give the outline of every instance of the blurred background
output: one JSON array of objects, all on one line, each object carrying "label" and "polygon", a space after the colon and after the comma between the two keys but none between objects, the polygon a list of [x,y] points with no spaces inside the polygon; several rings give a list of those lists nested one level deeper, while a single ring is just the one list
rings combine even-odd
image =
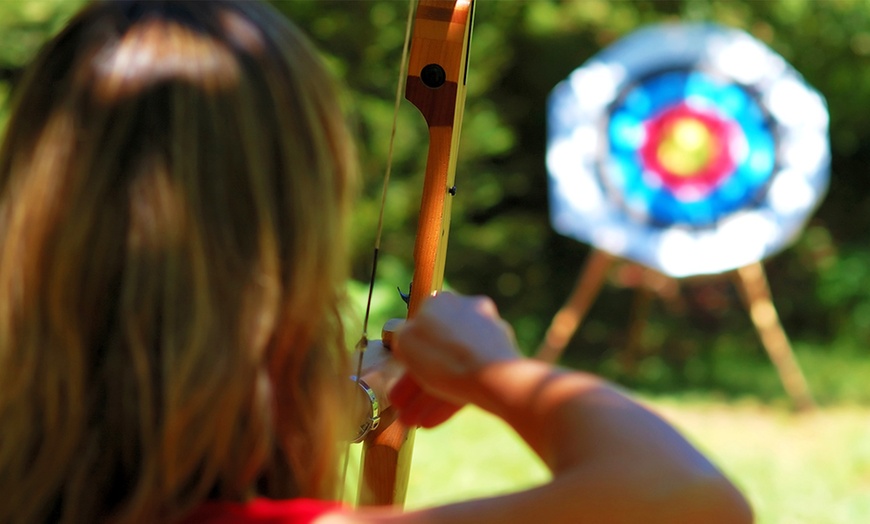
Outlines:
[{"label": "blurred background", "polygon": [[[645,24],[667,21],[710,21],[745,30],[784,57],[827,101],[830,114],[831,175],[829,192],[794,245],[765,262],[773,300],[820,410],[835,417],[807,427],[807,418],[787,423],[789,400],[728,275],[679,280],[674,293],[654,297],[647,310],[637,313],[637,276],[628,265],[615,268],[566,351],[562,363],[600,373],[649,397],[686,424],[702,426],[700,439],[716,450],[727,446],[718,429],[742,424],[743,439],[770,431],[771,447],[786,446],[782,439],[816,441],[773,463],[760,463],[739,451],[713,451],[734,462],[741,483],[749,488],[765,522],[870,522],[870,410],[870,358],[870,68],[870,3],[866,0],[782,0],[778,1],[626,0],[478,0],[472,45],[467,105],[461,143],[446,272],[446,285],[462,293],[492,295],[526,352],[535,350],[552,318],[568,296],[591,248],[553,232],[549,222],[546,168],[546,98],[553,87],[602,48]],[[408,6],[397,0],[271,2],[309,33],[345,87],[347,108],[359,141],[364,177],[355,223],[352,292],[361,305],[370,269]],[[407,290],[427,140],[425,124],[407,102],[400,110],[375,297],[375,310],[370,332],[376,333],[384,319],[405,314],[396,288]],[[0,1],[0,128],[8,115],[8,100],[21,71],[41,44],[84,2],[78,0]],[[783,479],[817,475],[838,468],[805,492]],[[631,318],[641,313],[647,322],[640,336],[629,340]],[[631,366],[625,366],[624,349],[633,343]],[[849,452],[828,463],[830,449]],[[786,491],[797,498],[770,502]]]},{"label": "blurred background", "polygon": [[[516,329],[521,345],[529,352],[537,347],[552,317],[566,299],[589,252],[588,246],[553,233],[548,214],[545,100],[553,87],[600,49],[645,24],[666,21],[713,21],[747,31],[783,56],[827,99],[830,115],[832,162],[831,189],[795,245],[766,262],[773,300],[819,402],[870,401],[870,389],[864,386],[870,325],[870,117],[870,2],[846,0],[730,1],[480,1],[477,5],[468,86],[468,100],[462,137],[446,273],[447,285],[461,292],[490,294]],[[782,398],[782,388],[729,277],[681,280],[678,295],[653,301],[644,315],[649,319],[633,351],[639,358],[630,373],[619,362],[637,300],[630,268],[614,270],[565,353],[565,363],[598,371],[632,387],[652,390],[693,389],[730,396],[752,395],[774,401]],[[349,89],[348,106],[355,120],[365,174],[364,197],[358,211],[354,275],[363,282],[368,276],[407,7],[405,2],[320,2],[277,3],[313,36]],[[415,221],[426,148],[426,130],[415,110],[406,103],[400,115],[378,282],[384,316],[402,315],[395,288],[407,289]]]}]

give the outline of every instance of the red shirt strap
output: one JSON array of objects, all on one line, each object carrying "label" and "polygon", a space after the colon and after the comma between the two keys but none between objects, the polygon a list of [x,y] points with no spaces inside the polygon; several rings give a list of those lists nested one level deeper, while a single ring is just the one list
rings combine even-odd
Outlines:
[{"label": "red shirt strap", "polygon": [[247,502],[209,501],[195,510],[183,520],[181,524],[309,524],[319,517],[327,513],[340,510],[343,506],[339,502],[308,499],[274,500],[263,498],[257,498]]}]

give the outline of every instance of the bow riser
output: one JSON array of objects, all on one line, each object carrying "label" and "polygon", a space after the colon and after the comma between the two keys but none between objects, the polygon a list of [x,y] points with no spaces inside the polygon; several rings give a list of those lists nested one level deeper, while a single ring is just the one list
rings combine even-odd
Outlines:
[{"label": "bow riser", "polygon": [[[405,96],[423,115],[429,128],[430,140],[414,254],[415,268],[409,304],[409,317],[413,316],[421,303],[442,285],[450,216],[451,200],[449,193],[454,184],[457,152],[465,103],[467,60],[472,17],[472,3],[468,1],[452,2],[436,2],[422,0],[418,7],[415,36],[412,42]],[[442,80],[426,73],[435,70],[435,65],[444,72],[443,85],[431,87],[433,81]]]},{"label": "bow riser", "polygon": [[[414,253],[414,273],[409,304],[409,318],[413,316],[424,300],[440,289],[443,279],[451,204],[450,194],[454,183],[457,150],[465,98],[465,80],[471,28],[473,0],[420,0],[417,8],[406,83],[406,97],[423,115],[429,128],[430,141]],[[370,435],[364,443],[361,467],[362,471],[359,501],[360,505],[400,505],[405,502],[415,430],[396,421]]]}]

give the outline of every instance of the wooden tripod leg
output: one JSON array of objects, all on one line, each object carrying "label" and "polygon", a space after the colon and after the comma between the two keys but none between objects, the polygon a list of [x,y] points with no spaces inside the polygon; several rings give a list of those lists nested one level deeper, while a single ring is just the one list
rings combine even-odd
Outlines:
[{"label": "wooden tripod leg", "polygon": [[536,351],[535,358],[548,362],[554,363],[558,361],[567,344],[571,338],[599,292],[609,268],[613,264],[614,257],[602,251],[594,249],[586,263],[571,295],[564,305],[553,318],[543,341]]},{"label": "wooden tripod leg", "polygon": [[632,376],[636,375],[638,363],[642,352],[641,340],[647,324],[654,294],[652,289],[644,283],[636,289],[633,299],[627,335],[626,345],[618,357],[625,372]]},{"label": "wooden tripod leg", "polygon": [[762,342],[777,370],[784,387],[798,410],[808,410],[814,408],[815,404],[807,383],[796,359],[772,301],[768,283],[762,263],[757,262],[736,270],[737,279],[752,320],[760,336]]}]

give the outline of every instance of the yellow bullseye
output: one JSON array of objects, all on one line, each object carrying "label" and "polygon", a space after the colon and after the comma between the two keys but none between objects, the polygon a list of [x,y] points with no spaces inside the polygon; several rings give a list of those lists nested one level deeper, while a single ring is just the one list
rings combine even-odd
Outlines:
[{"label": "yellow bullseye", "polygon": [[684,117],[673,122],[664,132],[656,152],[660,164],[672,174],[682,177],[691,177],[700,172],[710,161],[716,139],[705,124],[696,118]]}]

